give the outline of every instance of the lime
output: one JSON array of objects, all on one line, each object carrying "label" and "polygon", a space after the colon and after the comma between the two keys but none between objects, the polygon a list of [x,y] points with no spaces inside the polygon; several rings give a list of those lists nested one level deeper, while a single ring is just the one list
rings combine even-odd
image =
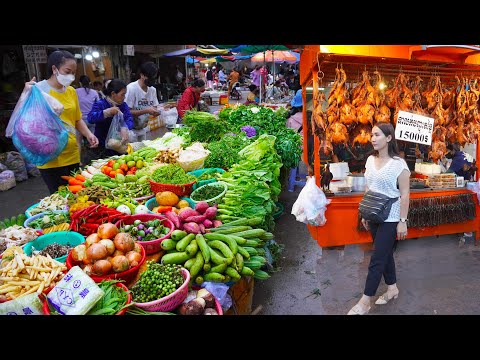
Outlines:
[{"label": "lime", "polygon": [[144,164],[143,165],[143,161],[144,160],[141,159],[137,160],[136,165],[137,170],[138,169],[141,169],[142,168]]},{"label": "lime", "polygon": [[135,161],[131,160],[133,161],[128,161],[127,164],[128,167],[131,168],[135,166],[136,165]]}]

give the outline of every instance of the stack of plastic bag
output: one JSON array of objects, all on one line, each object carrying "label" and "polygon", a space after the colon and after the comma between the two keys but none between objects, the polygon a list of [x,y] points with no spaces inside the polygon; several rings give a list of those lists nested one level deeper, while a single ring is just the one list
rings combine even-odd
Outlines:
[{"label": "stack of plastic bag", "polygon": [[314,226],[323,226],[326,222],[325,211],[327,210],[327,206],[332,200],[327,199],[323,191],[316,185],[314,177],[308,177],[306,184],[301,191],[297,199],[293,205],[291,213],[295,216],[297,221]]}]

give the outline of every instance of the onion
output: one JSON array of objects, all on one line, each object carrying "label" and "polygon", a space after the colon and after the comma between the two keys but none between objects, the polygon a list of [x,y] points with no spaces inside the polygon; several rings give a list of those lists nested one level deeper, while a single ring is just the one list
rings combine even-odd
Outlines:
[{"label": "onion", "polygon": [[142,254],[142,246],[136,242],[135,241],[135,245],[133,251],[137,252],[141,254]]},{"label": "onion", "polygon": [[88,248],[89,247],[94,243],[98,243],[101,239],[97,233],[93,233],[87,237],[85,242]]},{"label": "onion", "polygon": [[83,271],[88,275],[91,275],[93,272],[93,265],[88,264],[90,265],[86,265],[83,267]]},{"label": "onion", "polygon": [[140,224],[136,227],[140,230],[143,230],[145,226],[142,224]]},{"label": "onion", "polygon": [[128,270],[130,265],[128,260],[125,256],[121,256],[121,255],[113,258],[112,263],[112,268],[115,273],[123,272],[124,271]]},{"label": "onion", "polygon": [[85,244],[80,244],[72,249],[72,257],[74,261],[78,262],[82,262],[86,256],[86,248],[87,248]]},{"label": "onion", "polygon": [[87,248],[86,254],[88,259],[92,262],[105,258],[108,254],[107,248],[103,244],[99,243],[96,243]]},{"label": "onion", "polygon": [[101,239],[99,243],[104,245],[106,247],[108,254],[108,255],[112,255],[115,251],[116,249],[114,244],[112,240],[108,239]]},{"label": "onion", "polygon": [[141,261],[142,257],[143,256],[139,253],[134,251],[130,251],[125,255],[131,265],[134,260],[135,262],[136,260],[137,264]]},{"label": "onion", "polygon": [[104,275],[108,274],[111,270],[112,268],[112,264],[107,260],[97,260],[93,266],[93,272],[98,275]]},{"label": "onion", "polygon": [[129,251],[133,250],[135,245],[135,241],[133,237],[129,234],[125,233],[119,233],[115,236],[114,240],[115,248],[126,253]]},{"label": "onion", "polygon": [[98,227],[98,231],[97,232],[101,239],[113,239],[119,232],[119,230],[114,224],[110,223],[104,223]]},{"label": "onion", "polygon": [[124,256],[125,253],[124,252],[117,249],[116,249],[112,255],[112,257],[120,256]]}]

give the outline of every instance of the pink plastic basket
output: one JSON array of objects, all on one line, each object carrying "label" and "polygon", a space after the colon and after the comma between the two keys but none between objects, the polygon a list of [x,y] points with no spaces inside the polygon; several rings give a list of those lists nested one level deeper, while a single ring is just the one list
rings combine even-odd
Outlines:
[{"label": "pink plastic basket", "polygon": [[135,241],[139,244],[145,249],[147,255],[159,252],[161,250],[161,242],[166,239],[170,238],[171,235],[175,228],[174,224],[170,220],[165,217],[160,215],[150,214],[138,214],[126,216],[121,220],[114,224],[119,228],[125,225],[129,225],[133,224],[135,220],[139,220],[145,222],[152,220],[159,219],[162,223],[162,225],[170,229],[168,233],[164,236],[160,238],[148,241]]},{"label": "pink plastic basket", "polygon": [[190,280],[190,274],[188,270],[184,268],[181,269],[185,280],[183,284],[175,291],[171,294],[154,301],[142,303],[135,302],[134,305],[147,311],[155,312],[160,311],[166,312],[174,309],[178,307],[186,298],[188,294],[188,284]]}]

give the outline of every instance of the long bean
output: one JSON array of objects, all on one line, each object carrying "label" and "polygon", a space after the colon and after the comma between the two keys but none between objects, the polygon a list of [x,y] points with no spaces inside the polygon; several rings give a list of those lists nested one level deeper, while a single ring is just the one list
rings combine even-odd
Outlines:
[{"label": "long bean", "polygon": [[152,312],[146,311],[140,308],[135,306],[132,306],[127,309],[126,314],[133,315],[176,315],[175,313],[167,312]]}]

